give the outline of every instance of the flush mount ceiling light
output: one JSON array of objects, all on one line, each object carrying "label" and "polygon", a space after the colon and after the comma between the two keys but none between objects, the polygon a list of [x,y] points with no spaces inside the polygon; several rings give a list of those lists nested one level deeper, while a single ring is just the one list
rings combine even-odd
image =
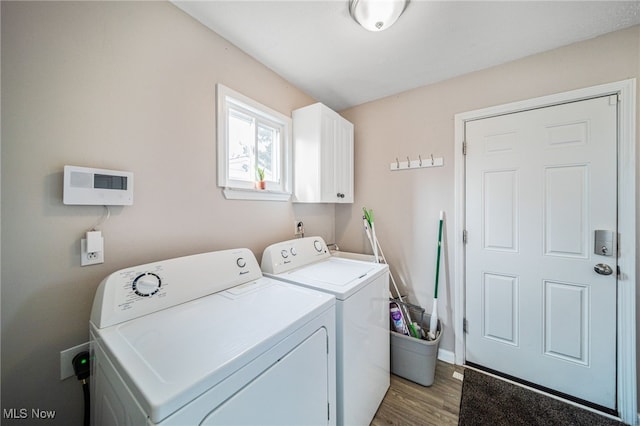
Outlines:
[{"label": "flush mount ceiling light", "polygon": [[349,8],[352,18],[368,31],[381,31],[390,27],[400,16],[403,12],[409,0],[350,0]]}]

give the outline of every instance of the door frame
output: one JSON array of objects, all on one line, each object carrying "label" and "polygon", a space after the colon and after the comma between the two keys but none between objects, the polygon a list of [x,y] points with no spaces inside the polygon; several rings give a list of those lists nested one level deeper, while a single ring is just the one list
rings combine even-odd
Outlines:
[{"label": "door frame", "polygon": [[629,425],[638,422],[637,403],[636,343],[636,217],[636,78],[596,86],[460,113],[455,115],[455,206],[454,259],[455,280],[454,307],[455,363],[459,365],[465,365],[465,341],[463,327],[465,312],[465,247],[463,241],[463,232],[465,228],[465,175],[466,165],[463,150],[465,139],[465,124],[469,121],[608,95],[619,94],[618,125],[618,148],[617,152],[618,174],[618,200],[617,204],[618,214],[619,252],[618,264],[621,272],[618,282],[617,307],[617,407],[620,418]]}]

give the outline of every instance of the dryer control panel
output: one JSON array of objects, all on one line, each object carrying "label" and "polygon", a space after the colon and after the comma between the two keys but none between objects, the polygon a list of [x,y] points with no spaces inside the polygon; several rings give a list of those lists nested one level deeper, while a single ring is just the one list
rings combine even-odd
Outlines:
[{"label": "dryer control panel", "polygon": [[323,259],[332,257],[323,238],[316,236],[289,240],[271,245],[264,250],[262,258],[261,267],[263,272],[271,274],[278,274],[313,263]]},{"label": "dryer control panel", "polygon": [[103,280],[97,289],[91,314],[91,323],[98,328],[110,326],[237,286],[260,279],[262,274],[256,259],[250,250],[242,248],[200,254],[167,260],[131,267],[114,272]]}]

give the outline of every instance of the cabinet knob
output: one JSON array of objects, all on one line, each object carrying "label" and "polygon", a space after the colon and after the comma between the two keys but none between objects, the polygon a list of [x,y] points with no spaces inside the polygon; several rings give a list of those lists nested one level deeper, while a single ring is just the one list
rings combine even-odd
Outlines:
[{"label": "cabinet knob", "polygon": [[341,193],[337,193],[337,197],[340,198],[344,198],[345,196],[345,194]]}]

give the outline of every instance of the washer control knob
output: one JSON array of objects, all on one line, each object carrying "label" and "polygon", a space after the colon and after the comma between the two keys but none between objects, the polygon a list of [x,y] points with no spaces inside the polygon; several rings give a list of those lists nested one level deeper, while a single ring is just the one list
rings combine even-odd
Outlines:
[{"label": "washer control knob", "polygon": [[244,258],[241,257],[236,260],[236,262],[238,267],[243,268],[246,266],[246,262]]},{"label": "washer control knob", "polygon": [[132,284],[132,288],[134,292],[138,295],[143,297],[147,297],[151,296],[155,294],[160,290],[161,284],[161,278],[157,274],[148,272],[139,275],[135,278]]},{"label": "washer control knob", "polygon": [[317,252],[322,252],[323,248],[323,247],[322,243],[318,240],[314,240],[313,245],[314,243],[314,247]]},{"label": "washer control knob", "polygon": [[287,250],[283,250],[285,249],[281,250],[281,256],[286,259],[288,257],[288,253]]},{"label": "washer control knob", "polygon": [[290,249],[290,253],[294,256],[298,255],[297,254],[297,252],[295,248],[295,247],[293,247]]}]

